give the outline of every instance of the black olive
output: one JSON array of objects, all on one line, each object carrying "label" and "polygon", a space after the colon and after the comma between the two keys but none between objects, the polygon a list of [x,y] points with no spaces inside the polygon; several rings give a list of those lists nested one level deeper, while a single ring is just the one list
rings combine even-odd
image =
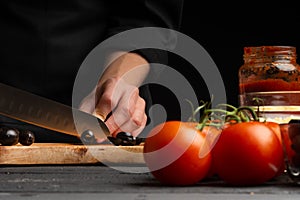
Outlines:
[{"label": "black olive", "polygon": [[22,130],[21,132],[20,130],[19,139],[19,143],[25,146],[29,146],[35,142],[35,136],[33,132],[28,130]]},{"label": "black olive", "polygon": [[134,138],[130,133],[126,132],[120,132],[115,136],[118,138],[122,139],[123,140],[130,141],[134,140]]},{"label": "black olive", "polygon": [[128,146],[134,145],[138,145],[146,140],[144,139],[146,138],[141,138],[132,136],[130,133],[126,132],[119,132],[116,137],[116,139],[122,140],[121,141],[120,143],[119,141],[119,145]]},{"label": "black olive", "polygon": [[17,144],[19,141],[19,131],[17,129],[5,127],[1,127],[3,128],[0,128],[0,143],[5,146],[9,146]]},{"label": "black olive", "polygon": [[131,133],[125,132],[120,132],[115,136],[117,137],[108,137],[108,138],[114,145],[119,146],[119,145],[124,146],[132,146],[142,144],[140,143],[145,142],[145,138],[135,137],[130,134]]},{"label": "black olive", "polygon": [[106,137],[108,138],[110,142],[117,146],[122,145],[123,142],[122,139],[113,137],[111,136]]},{"label": "black olive", "polygon": [[135,145],[136,139],[135,141],[135,137],[133,137],[130,133],[126,132],[119,132],[116,136],[116,138],[123,140],[122,141],[121,145],[126,146],[128,146]]},{"label": "black olive", "polygon": [[146,138],[136,137],[136,145],[138,145],[145,142]]}]

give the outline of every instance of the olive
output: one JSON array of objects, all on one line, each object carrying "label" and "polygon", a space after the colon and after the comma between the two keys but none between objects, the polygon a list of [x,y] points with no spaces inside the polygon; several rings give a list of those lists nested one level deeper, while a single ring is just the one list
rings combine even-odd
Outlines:
[{"label": "olive", "polygon": [[123,142],[122,139],[113,137],[111,136],[106,137],[108,138],[111,143],[117,146],[122,145]]},{"label": "olive", "polygon": [[21,132],[20,130],[19,139],[19,143],[25,146],[29,146],[35,142],[35,136],[33,132],[28,130],[22,130]]},{"label": "olive", "polygon": [[135,137],[133,137],[130,133],[126,132],[119,132],[116,136],[116,138],[118,138],[122,140],[122,141],[121,145],[126,146],[135,145]]},{"label": "olive", "polygon": [[0,143],[5,146],[9,146],[17,144],[19,141],[19,131],[17,129],[5,127],[1,127],[3,128],[0,128]]},{"label": "olive", "polygon": [[134,139],[134,138],[130,133],[126,132],[120,132],[115,136],[118,138],[123,139],[121,140],[126,140],[130,141]]},{"label": "olive", "polygon": [[124,146],[129,146],[138,145],[146,140],[144,139],[146,138],[141,138],[132,136],[130,133],[126,132],[120,132],[115,136],[117,137],[108,137],[108,138],[114,145],[119,146],[119,145]]}]

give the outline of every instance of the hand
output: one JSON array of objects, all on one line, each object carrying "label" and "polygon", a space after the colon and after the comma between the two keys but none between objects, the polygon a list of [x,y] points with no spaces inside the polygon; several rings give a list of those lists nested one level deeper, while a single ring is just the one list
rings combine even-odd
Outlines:
[{"label": "hand", "polygon": [[106,124],[112,136],[114,136],[121,131],[130,133],[134,136],[136,136],[142,131],[145,126],[147,119],[145,112],[145,101],[139,95],[139,91],[138,86],[140,86],[150,69],[149,63],[141,56],[135,53],[115,52],[109,56],[107,64],[109,63],[107,67],[100,78],[97,86],[87,97],[83,99],[79,108],[83,111],[93,114],[103,120]]},{"label": "hand", "polygon": [[81,102],[79,109],[86,112],[93,114],[103,120],[104,120],[109,130],[113,136],[120,132],[130,132],[133,136],[137,136],[141,132],[145,126],[147,119],[145,112],[145,103],[144,99],[139,96],[139,89],[135,86],[129,84],[122,79],[113,78],[109,78],[102,84],[98,86]]}]

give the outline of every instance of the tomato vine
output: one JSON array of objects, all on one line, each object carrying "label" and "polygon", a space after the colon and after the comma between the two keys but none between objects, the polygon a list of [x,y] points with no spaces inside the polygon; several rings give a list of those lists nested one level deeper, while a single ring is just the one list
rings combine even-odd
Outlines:
[{"label": "tomato vine", "polygon": [[[206,126],[213,126],[220,129],[221,128],[226,124],[230,124],[237,123],[253,121],[259,121],[259,117],[258,115],[252,107],[246,106],[235,107],[235,106],[228,104],[219,104],[214,108],[208,108],[212,105],[211,104],[210,102],[205,102],[201,105],[194,109],[194,107],[190,101],[188,101],[191,106],[192,110],[192,114],[188,121],[195,122],[198,122],[198,125],[195,127],[201,131]],[[196,115],[200,113],[201,110],[203,110],[202,115],[201,115],[199,120],[197,121],[196,119]]]}]

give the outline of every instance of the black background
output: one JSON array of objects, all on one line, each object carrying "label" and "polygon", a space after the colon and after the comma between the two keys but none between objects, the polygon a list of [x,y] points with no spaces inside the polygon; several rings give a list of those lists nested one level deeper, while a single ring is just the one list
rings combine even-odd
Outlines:
[{"label": "black background", "polygon": [[[221,73],[226,89],[228,103],[238,105],[238,69],[243,63],[243,47],[248,46],[277,45],[287,45],[294,46],[300,50],[299,30],[300,16],[298,7],[293,2],[280,0],[270,1],[257,1],[259,0],[233,2],[223,1],[219,2],[213,1],[192,1],[186,0],[183,11],[181,32],[196,40],[201,46],[205,48],[215,62]],[[194,83],[201,98],[206,99],[208,96],[205,85],[195,79]]]}]

